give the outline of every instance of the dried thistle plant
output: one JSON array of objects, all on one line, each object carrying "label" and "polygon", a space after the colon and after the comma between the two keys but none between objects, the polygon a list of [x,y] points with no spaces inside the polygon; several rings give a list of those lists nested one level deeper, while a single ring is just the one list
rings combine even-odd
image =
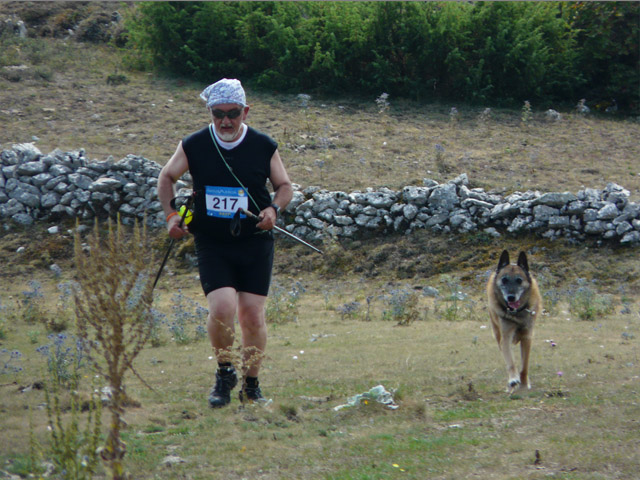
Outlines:
[{"label": "dried thistle plant", "polygon": [[451,173],[453,170],[452,166],[448,163],[445,157],[445,148],[440,144],[436,144],[435,147],[436,152],[435,157],[435,163],[437,168],[440,173],[445,174]]},{"label": "dried thistle plant", "polygon": [[[45,383],[45,393],[46,407],[51,437],[51,450],[52,460],[58,472],[65,478],[81,480],[94,478],[99,461],[98,448],[100,440],[102,423],[101,419],[102,407],[98,391],[94,389],[88,401],[83,402],[77,389],[80,375],[76,373],[76,377],[68,394],[70,398],[70,420],[65,422],[63,418],[63,409],[61,400],[63,396],[61,385],[55,382]],[[85,428],[80,427],[80,416],[86,410]],[[35,464],[35,452],[31,452],[32,463]]]},{"label": "dried thistle plant", "polygon": [[76,283],[74,295],[78,335],[90,345],[89,358],[96,371],[108,382],[113,397],[108,406],[111,416],[110,429],[106,443],[101,455],[115,480],[129,478],[124,471],[123,459],[127,449],[119,434],[125,425],[123,418],[126,399],[124,377],[128,370],[135,372],[133,362],[149,339],[153,328],[152,305],[153,276],[150,271],[152,251],[148,244],[145,227],[141,228],[136,223],[131,233],[126,233],[118,218],[116,227],[109,220],[106,238],[102,240],[97,222],[87,241],[88,253],[83,247],[78,233],[75,238]]},{"label": "dried thistle plant", "polygon": [[459,112],[457,108],[453,106],[450,110],[449,115],[450,124],[455,127],[458,124],[459,120]]},{"label": "dried thistle plant", "polygon": [[[253,346],[243,346],[241,350],[242,357],[241,380],[241,385],[244,386],[247,377],[252,368],[256,367],[259,368],[262,364],[266,356],[264,351],[257,347]],[[243,402],[244,404],[244,399],[240,398]]]},{"label": "dried thistle plant", "polygon": [[[218,362],[228,362],[235,366],[239,377],[239,384],[242,390],[246,382],[246,378],[251,370],[255,367],[260,368],[266,356],[265,352],[257,347],[253,346],[245,346],[242,340],[239,345],[235,345],[236,341],[235,328],[230,328],[217,320],[219,328],[226,331],[226,335],[233,339],[234,344],[229,347],[223,348],[213,348]],[[246,403],[244,395],[240,395],[240,400],[243,405]]]},{"label": "dried thistle plant", "polygon": [[479,114],[478,118],[478,122],[480,126],[484,128],[488,132],[490,131],[491,127],[491,121],[493,114],[491,108],[486,108]]},{"label": "dried thistle plant", "polygon": [[522,124],[526,126],[529,125],[529,124],[533,117],[532,107],[530,102],[529,101],[525,101],[521,111],[521,118]]},{"label": "dried thistle plant", "polygon": [[378,97],[377,97],[375,101],[378,108],[378,114],[382,114],[388,111],[390,107],[390,104],[388,100],[389,98],[389,94],[387,93],[383,93]]}]

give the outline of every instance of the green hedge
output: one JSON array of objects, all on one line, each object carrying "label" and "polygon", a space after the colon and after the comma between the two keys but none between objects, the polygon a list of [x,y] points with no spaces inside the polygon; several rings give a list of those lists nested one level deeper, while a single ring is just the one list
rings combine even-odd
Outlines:
[{"label": "green hedge", "polygon": [[640,4],[636,2],[484,2],[470,3],[448,2],[153,2],[138,4],[127,24],[130,34],[128,52],[135,52],[138,63],[207,82],[224,77],[238,77],[248,84],[271,91],[378,95],[384,91],[394,96],[423,100],[456,100],[468,102],[513,105],[529,100],[538,103],[565,102],[574,104],[583,97],[593,102],[616,99],[621,109],[637,112],[640,89],[638,50]]}]

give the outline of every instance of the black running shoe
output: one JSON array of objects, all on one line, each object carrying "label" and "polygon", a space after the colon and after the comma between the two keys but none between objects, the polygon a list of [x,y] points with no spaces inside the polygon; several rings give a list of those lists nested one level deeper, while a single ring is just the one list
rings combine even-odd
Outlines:
[{"label": "black running shoe", "polygon": [[255,402],[266,401],[261,391],[257,378],[254,382],[245,382],[239,394],[239,398],[242,403],[246,402]]},{"label": "black running shoe", "polygon": [[231,390],[238,384],[238,379],[234,369],[223,370],[219,369],[216,373],[216,383],[209,395],[208,400],[211,408],[219,408],[225,406],[231,402]]}]

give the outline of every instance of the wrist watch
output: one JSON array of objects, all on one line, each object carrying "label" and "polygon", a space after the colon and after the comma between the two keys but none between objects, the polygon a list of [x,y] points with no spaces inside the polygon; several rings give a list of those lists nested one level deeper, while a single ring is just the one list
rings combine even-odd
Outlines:
[{"label": "wrist watch", "polygon": [[273,203],[269,206],[272,207],[275,211],[276,213],[276,217],[278,217],[280,212],[280,208],[277,204]]}]

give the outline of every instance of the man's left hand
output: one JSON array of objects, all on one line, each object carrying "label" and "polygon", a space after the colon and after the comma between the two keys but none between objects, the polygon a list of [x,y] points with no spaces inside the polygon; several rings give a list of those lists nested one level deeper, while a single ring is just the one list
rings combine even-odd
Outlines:
[{"label": "man's left hand", "polygon": [[264,230],[269,230],[273,229],[276,224],[277,216],[275,211],[273,207],[268,207],[261,211],[259,215],[260,221],[256,224],[257,228]]}]

